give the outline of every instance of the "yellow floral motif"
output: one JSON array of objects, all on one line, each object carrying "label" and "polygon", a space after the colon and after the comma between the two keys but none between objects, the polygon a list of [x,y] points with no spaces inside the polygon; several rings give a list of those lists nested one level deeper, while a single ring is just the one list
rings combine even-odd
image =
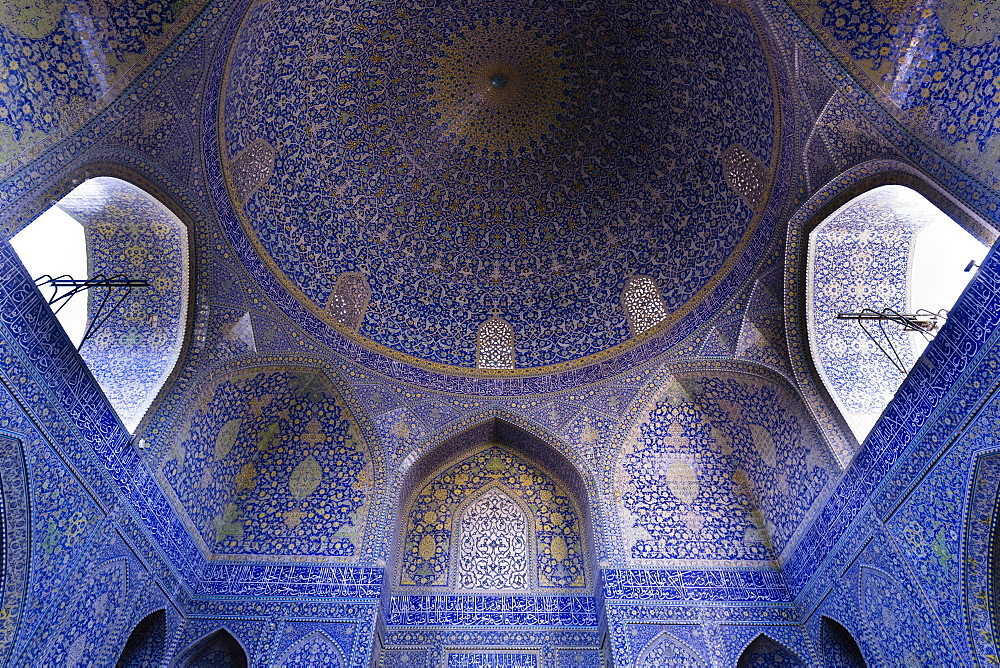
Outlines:
[{"label": "yellow floral motif", "polygon": [[253,461],[251,461],[244,465],[236,476],[236,487],[237,491],[253,488],[256,484],[256,479],[257,471]]},{"label": "yellow floral motif", "polygon": [[424,559],[430,559],[434,557],[436,552],[436,545],[434,539],[430,534],[426,534],[420,541],[418,551],[419,555]]},{"label": "yellow floral motif", "polygon": [[552,540],[550,547],[550,553],[555,560],[559,562],[565,561],[568,556],[568,547],[564,538],[557,535]]},{"label": "yellow floral motif", "polygon": [[312,494],[319,486],[322,481],[323,472],[320,466],[313,456],[310,455],[298,465],[293,472],[289,480],[289,490],[294,497],[301,500]]},{"label": "yellow floral motif", "polygon": [[238,436],[240,427],[243,419],[237,418],[228,421],[222,426],[216,438],[213,453],[215,460],[219,461],[225,458],[233,448],[235,441]]}]

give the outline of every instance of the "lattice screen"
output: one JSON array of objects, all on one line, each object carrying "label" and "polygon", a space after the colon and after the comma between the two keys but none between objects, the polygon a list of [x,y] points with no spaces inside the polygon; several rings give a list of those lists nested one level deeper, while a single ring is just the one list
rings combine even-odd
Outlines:
[{"label": "lattice screen", "polygon": [[231,171],[236,198],[239,203],[244,203],[252,196],[255,191],[269,179],[273,171],[274,163],[274,152],[271,146],[263,139],[258,139],[237,154],[231,164]]},{"label": "lattice screen", "polygon": [[508,496],[498,489],[491,489],[465,509],[460,525],[460,551],[458,575],[458,588],[465,590],[523,590],[529,588],[529,544],[527,536],[528,523],[520,506]]},{"label": "lattice screen", "polygon": [[733,145],[728,148],[722,157],[723,168],[727,182],[734,191],[741,196],[751,209],[757,211],[764,202],[765,189],[767,184],[767,168],[762,164],[745,148],[739,145]]},{"label": "lattice screen", "polygon": [[338,322],[351,329],[357,331],[360,327],[370,302],[371,290],[367,278],[359,272],[345,272],[339,276],[333,292],[328,301],[326,309]]},{"label": "lattice screen", "polygon": [[661,322],[669,314],[654,280],[645,276],[634,276],[627,279],[622,295],[622,304],[633,335],[640,334]]},{"label": "lattice screen", "polygon": [[477,368],[488,369],[514,369],[514,344],[515,340],[513,327],[507,322],[501,318],[495,316],[490,318],[480,326],[478,333],[477,350]]}]

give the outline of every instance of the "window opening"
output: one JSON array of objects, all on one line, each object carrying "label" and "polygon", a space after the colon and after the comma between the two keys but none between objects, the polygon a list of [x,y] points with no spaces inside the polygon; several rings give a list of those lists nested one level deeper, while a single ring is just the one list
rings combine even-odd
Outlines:
[{"label": "window opening", "polygon": [[513,327],[505,320],[497,316],[492,316],[479,327],[477,342],[477,368],[488,369],[514,369],[514,346],[515,340]]},{"label": "window opening", "polygon": [[622,302],[633,337],[653,327],[667,317],[668,313],[655,281],[651,277],[641,276],[632,276],[627,279],[622,295]]},{"label": "window opening", "polygon": [[[10,243],[28,272],[34,278],[49,276],[64,276],[87,277],[88,273],[85,232],[83,225],[55,205],[44,212],[30,224],[10,239]],[[58,310],[54,310],[61,325],[75,346],[79,347],[87,328],[87,300],[78,299],[63,303]]]},{"label": "window opening", "polygon": [[344,272],[338,278],[334,290],[328,301],[327,310],[339,323],[355,331],[359,330],[370,302],[371,292],[369,283],[365,275],[359,272]]},{"label": "window opening", "polygon": [[966,286],[988,249],[920,194],[904,185],[879,186],[851,200],[821,223],[810,233],[807,274],[807,312],[810,346],[820,376],[858,440],[863,441],[926,346],[946,320],[949,311]]},{"label": "window opening", "polygon": [[723,169],[727,181],[730,186],[746,203],[754,211],[758,210],[764,201],[764,192],[767,180],[767,168],[743,146],[733,145],[726,150],[722,157]]},{"label": "window opening", "polygon": [[231,171],[236,199],[240,204],[245,204],[256,191],[270,178],[274,168],[274,150],[264,139],[257,139],[235,156],[231,164]]},{"label": "window opening", "polygon": [[77,347],[78,348],[95,334],[98,329],[112,317],[122,304],[131,294],[133,288],[149,288],[149,282],[141,279],[133,279],[121,274],[110,276],[99,274],[90,278],[77,279],[68,274],[60,276],[42,275],[34,281],[39,288],[52,288],[52,294],[48,299],[48,303],[57,317],[62,309],[74,297],[92,289],[103,288],[103,292],[98,299],[96,307],[92,309],[92,315],[86,324],[84,332]]},{"label": "window opening", "polygon": [[181,221],[155,198],[138,187],[113,177],[97,177],[83,182],[9,240],[22,262],[46,297],[56,317],[127,429],[134,431],[174,367],[183,343],[186,320],[189,272],[186,228]]}]

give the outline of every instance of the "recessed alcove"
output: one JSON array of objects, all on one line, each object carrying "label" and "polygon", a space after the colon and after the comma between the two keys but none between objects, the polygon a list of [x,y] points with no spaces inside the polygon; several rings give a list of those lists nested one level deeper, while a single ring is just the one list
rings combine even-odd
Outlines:
[{"label": "recessed alcove", "polygon": [[187,317],[189,269],[187,228],[172,211],[144,190],[116,177],[95,177],[82,182],[9,240],[28,272],[51,305],[56,317],[129,432],[135,430],[173,369],[183,346]]},{"label": "recessed alcove", "polygon": [[[488,419],[446,439],[421,456],[403,474],[380,614],[380,626],[389,630],[384,647],[391,651],[393,629],[421,628],[427,631],[484,626],[525,627],[527,633],[568,628],[597,630],[598,614],[594,597],[595,577],[594,543],[586,482],[573,464],[552,445],[539,436],[498,417]],[[512,596],[520,603],[511,607]]]},{"label": "recessed alcove", "polygon": [[165,656],[166,648],[167,621],[165,608],[151,613],[142,619],[135,627],[130,634],[116,664],[116,668],[143,668],[147,666],[161,665]]},{"label": "recessed alcove", "polygon": [[824,616],[821,621],[820,628],[820,643],[824,666],[835,666],[845,668],[867,668],[867,664],[855,639],[845,627],[835,620]]},{"label": "recessed alcove", "polygon": [[233,635],[223,628],[216,631],[204,637],[189,648],[172,664],[180,668],[248,668],[248,658],[245,649]]},{"label": "recessed alcove", "polygon": [[[809,235],[806,286],[806,301],[810,347],[817,372],[859,442],[864,440],[933,335],[945,321],[948,314],[989,249],[915,189],[900,185],[883,185],[856,196],[827,217]],[[925,335],[914,328],[907,330],[897,315],[913,322],[936,322],[936,328]],[[868,320],[844,319],[840,314],[863,314]]]}]

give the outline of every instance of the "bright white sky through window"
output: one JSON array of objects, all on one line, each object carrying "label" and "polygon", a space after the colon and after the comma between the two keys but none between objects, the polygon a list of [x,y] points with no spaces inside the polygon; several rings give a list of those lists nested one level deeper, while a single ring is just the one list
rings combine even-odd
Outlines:
[{"label": "bright white sky through window", "polygon": [[[46,274],[55,277],[67,274],[73,278],[84,279],[88,277],[86,246],[84,228],[72,217],[54,205],[46,211],[9,241],[33,279]],[[86,329],[88,300],[87,293],[75,295],[56,316],[74,345],[79,346]],[[52,288],[44,287],[42,293],[47,300],[52,294]]]},{"label": "bright white sky through window", "polygon": [[[968,272],[964,271],[971,259],[980,264],[988,251],[986,247],[945,214],[936,209],[934,219],[917,234],[914,241],[912,272],[910,279],[910,312],[920,309],[936,312],[942,309],[951,309],[975,273],[975,267]],[[926,341],[916,332],[913,336],[915,351],[919,356],[926,346]],[[933,207],[927,202],[928,210]]]}]

